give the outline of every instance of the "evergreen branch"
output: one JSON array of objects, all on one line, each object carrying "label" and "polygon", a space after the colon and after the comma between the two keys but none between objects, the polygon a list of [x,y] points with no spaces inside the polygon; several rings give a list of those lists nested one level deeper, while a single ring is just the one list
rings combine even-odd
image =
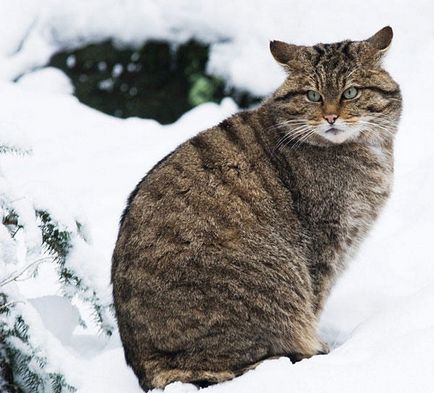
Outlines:
[{"label": "evergreen branch", "polygon": [[18,304],[25,304],[25,302],[21,301],[12,301],[5,304],[1,305],[0,306],[0,313],[4,310],[8,309],[11,306]]},{"label": "evergreen branch", "polygon": [[43,262],[48,259],[51,259],[51,257],[44,257],[39,259],[38,259],[29,264],[24,268],[21,271],[14,273],[11,274],[2,281],[0,281],[0,287],[4,286],[14,281],[17,281],[20,276],[21,276],[27,271],[31,268],[36,265],[35,269]]},{"label": "evergreen branch", "polygon": [[[114,328],[111,324],[106,322],[111,310],[109,305],[102,304],[101,300],[96,291],[85,283],[80,275],[69,266],[67,264],[67,258],[72,247],[71,242],[74,233],[68,230],[61,230],[56,222],[55,222],[47,211],[35,211],[40,221],[40,227],[42,234],[43,244],[48,252],[56,263],[59,277],[65,291],[65,296],[70,298],[75,295],[81,298],[84,302],[88,303],[92,306],[94,319],[102,332],[111,337]],[[77,233],[81,236],[81,224],[77,222]]]}]

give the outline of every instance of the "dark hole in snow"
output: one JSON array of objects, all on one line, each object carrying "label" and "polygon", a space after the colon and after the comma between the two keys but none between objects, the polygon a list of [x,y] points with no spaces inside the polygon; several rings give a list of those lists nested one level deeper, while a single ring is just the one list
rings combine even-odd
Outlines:
[{"label": "dark hole in snow", "polygon": [[76,50],[59,52],[52,56],[48,65],[59,68],[68,75],[74,86],[76,97],[83,103],[108,114],[118,117],[125,118],[134,116],[154,119],[163,124],[172,123],[188,110],[204,102],[219,102],[223,98],[228,96],[233,97],[240,107],[245,108],[258,103],[260,98],[226,85],[223,79],[206,73],[206,69],[209,53],[209,47],[194,40],[175,47],[164,41],[148,41],[140,48],[134,49],[116,46],[111,40],[89,45]]}]

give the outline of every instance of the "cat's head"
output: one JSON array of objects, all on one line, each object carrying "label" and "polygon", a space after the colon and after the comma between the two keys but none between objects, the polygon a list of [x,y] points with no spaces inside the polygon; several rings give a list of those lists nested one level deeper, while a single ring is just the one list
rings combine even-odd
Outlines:
[{"label": "cat's head", "polygon": [[376,144],[390,138],[395,133],[401,110],[401,96],[399,86],[381,66],[381,60],[391,43],[394,31],[389,27],[385,27],[365,41],[343,41],[338,43],[309,46],[300,46],[277,41],[270,42],[271,53],[278,63],[282,65],[288,73],[287,79],[268,102],[275,123],[275,128],[282,134],[285,141],[301,141],[317,145],[331,145],[350,142],[367,142]]}]

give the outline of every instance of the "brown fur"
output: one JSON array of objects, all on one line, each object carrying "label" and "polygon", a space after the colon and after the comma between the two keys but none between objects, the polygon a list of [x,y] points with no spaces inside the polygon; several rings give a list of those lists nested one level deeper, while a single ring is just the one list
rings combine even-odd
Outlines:
[{"label": "brown fur", "polygon": [[[380,59],[391,38],[391,28],[385,28],[369,40],[303,47],[273,42],[270,47],[273,55],[289,72],[288,78],[276,92],[257,109],[239,113],[184,143],[152,169],[131,195],[123,217],[113,258],[112,275],[116,311],[127,362],[132,366],[143,388],[162,387],[173,381],[214,383],[233,378],[251,368],[264,359],[277,356],[288,356],[294,361],[328,351],[317,335],[318,318],[332,285],[373,223],[390,192],[393,163],[392,156],[393,139],[401,109],[399,87],[381,67]],[[337,142],[325,136],[323,115],[336,112],[343,127],[360,127],[345,140]],[[358,86],[360,94],[356,99],[346,101],[341,98],[342,91],[349,86]],[[306,97],[307,90],[317,90],[323,97],[322,102],[310,102]]]}]

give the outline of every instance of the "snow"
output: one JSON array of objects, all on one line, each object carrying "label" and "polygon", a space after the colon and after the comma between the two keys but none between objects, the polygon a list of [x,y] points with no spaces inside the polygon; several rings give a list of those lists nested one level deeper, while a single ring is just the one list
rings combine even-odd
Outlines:
[{"label": "snow", "polygon": [[[75,219],[84,224],[89,244],[82,242],[72,253],[70,262],[83,271],[90,282],[104,297],[110,294],[110,259],[117,233],[119,219],[127,197],[135,185],[156,162],[183,141],[201,130],[218,122],[238,109],[230,98],[218,104],[204,104],[190,111],[172,125],[162,126],[155,121],[135,118],[121,120],[103,114],[81,104],[72,96],[69,80],[58,70],[40,69],[56,49],[111,38],[122,44],[139,45],[144,39],[157,38],[181,42],[194,37],[211,44],[209,70],[224,77],[232,84],[256,94],[268,94],[285,77],[268,52],[268,39],[279,39],[301,44],[337,41],[345,38],[364,39],[388,23],[394,28],[395,38],[385,65],[401,86],[404,98],[404,111],[396,146],[396,175],[393,195],[374,230],[347,271],[339,281],[328,302],[321,321],[321,334],[333,348],[330,354],[312,358],[293,365],[285,358],[269,360],[235,380],[207,388],[211,392],[371,392],[431,392],[434,381],[434,258],[430,247],[434,230],[434,175],[434,126],[432,120],[432,102],[434,58],[434,3],[428,0],[386,2],[363,1],[271,1],[235,0],[231,2],[180,0],[175,3],[169,1],[97,0],[66,2],[59,0],[25,0],[0,3],[0,144],[16,145],[32,152],[26,155],[0,154],[0,167],[8,183],[0,185],[12,191],[17,200],[30,200],[38,208],[48,208],[58,220],[68,226],[75,226]],[[32,301],[21,306],[40,331],[44,325],[52,332],[48,339],[50,354],[80,393],[140,392],[135,376],[125,364],[118,334],[109,339],[95,336],[95,330],[78,327],[74,309],[60,298],[52,270],[42,264],[37,278],[18,283],[21,292]],[[197,390],[192,385],[175,383],[165,388],[167,393],[185,393]],[[32,214],[23,202],[21,216]],[[35,231],[28,235],[39,241]],[[10,251],[0,250],[2,256]],[[54,309],[57,316],[50,319]]]},{"label": "snow", "polygon": [[[79,312],[67,299],[61,296],[54,296],[42,296],[32,299],[30,302],[39,313],[43,319],[44,326],[61,341],[69,344],[72,338],[73,332],[75,328],[79,323]],[[49,309],[50,311],[50,315],[48,315],[44,312]]]},{"label": "snow", "polygon": [[73,94],[74,90],[73,86],[71,82],[67,76],[61,71],[55,68],[51,67],[47,67],[40,70],[35,71],[24,75],[18,80],[19,85],[27,89],[37,91],[45,92]]}]

